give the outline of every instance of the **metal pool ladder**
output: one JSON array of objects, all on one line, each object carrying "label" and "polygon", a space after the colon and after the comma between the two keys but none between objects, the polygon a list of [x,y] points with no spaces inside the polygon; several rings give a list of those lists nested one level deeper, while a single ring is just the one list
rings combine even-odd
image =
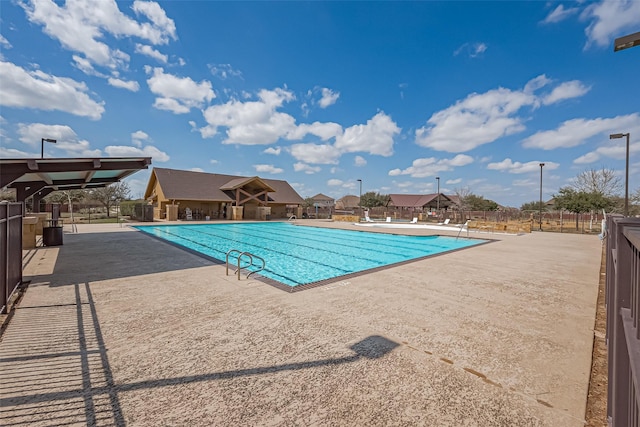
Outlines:
[{"label": "metal pool ladder", "polygon": [[[262,271],[265,267],[265,263],[264,259],[254,254],[247,252],[241,252],[236,249],[232,249],[227,252],[226,257],[226,275],[229,276],[229,257],[233,254],[237,254],[237,267],[233,274],[237,274],[238,281],[240,280],[241,270],[258,264],[254,264],[254,259],[261,261],[262,265],[258,269],[254,271],[249,271],[246,276],[247,279],[253,274]],[[241,260],[243,257],[248,258],[248,264],[241,266]]]}]

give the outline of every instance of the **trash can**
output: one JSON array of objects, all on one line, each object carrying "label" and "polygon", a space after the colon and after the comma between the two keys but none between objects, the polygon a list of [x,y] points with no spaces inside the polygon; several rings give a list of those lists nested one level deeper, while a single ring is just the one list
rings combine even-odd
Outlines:
[{"label": "trash can", "polygon": [[266,214],[265,219],[267,221],[269,221],[271,219],[271,215],[270,214]]},{"label": "trash can", "polygon": [[63,229],[62,224],[60,220],[47,220],[48,225],[43,227],[43,233],[42,237],[44,246],[58,246],[63,245]]}]

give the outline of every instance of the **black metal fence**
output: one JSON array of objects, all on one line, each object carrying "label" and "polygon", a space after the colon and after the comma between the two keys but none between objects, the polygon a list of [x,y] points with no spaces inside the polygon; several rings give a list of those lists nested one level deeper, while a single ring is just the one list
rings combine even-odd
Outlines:
[{"label": "black metal fence", "polygon": [[22,282],[22,220],[25,206],[21,203],[0,202],[0,262],[2,265],[0,277],[0,313],[4,314],[7,312],[8,302],[16,289]]},{"label": "black metal fence", "polygon": [[640,219],[616,217],[607,218],[606,291],[606,302],[607,320],[606,339],[608,350],[608,399],[607,412],[610,427],[636,427],[640,425],[640,257]]}]

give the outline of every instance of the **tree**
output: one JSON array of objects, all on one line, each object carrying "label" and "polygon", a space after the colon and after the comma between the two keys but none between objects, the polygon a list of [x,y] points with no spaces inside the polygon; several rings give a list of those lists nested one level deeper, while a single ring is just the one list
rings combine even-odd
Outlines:
[{"label": "tree", "polygon": [[471,194],[465,198],[465,204],[469,206],[469,210],[476,211],[494,211],[498,209],[498,205],[495,201],[488,200],[481,196],[478,196],[474,194]]},{"label": "tree", "polygon": [[615,171],[611,169],[607,169],[603,167],[601,170],[591,169],[587,169],[576,176],[572,185],[578,192],[591,193],[599,193],[605,197],[610,197],[621,194],[622,186],[620,179],[616,176]]},{"label": "tree", "polygon": [[380,193],[372,192],[367,192],[362,195],[361,199],[361,203],[362,207],[366,208],[370,208],[382,206],[386,205],[388,201],[388,195],[381,195]]},{"label": "tree", "polygon": [[455,188],[454,191],[460,203],[459,207],[460,211],[471,210],[468,198],[473,195],[469,187],[464,187],[460,188]]},{"label": "tree", "polygon": [[315,202],[313,198],[312,197],[308,197],[304,199],[304,201],[302,205],[303,208],[308,208],[313,207]]},{"label": "tree", "polygon": [[576,231],[579,228],[578,215],[587,212],[594,210],[605,209],[611,206],[611,199],[604,197],[601,193],[597,192],[588,193],[583,191],[577,191],[571,187],[564,187],[559,189],[559,193],[554,196],[557,208],[565,209],[576,214]]},{"label": "tree", "polygon": [[544,202],[540,203],[540,201],[531,201],[533,202],[528,202],[523,204],[520,209],[522,211],[534,211],[538,212],[547,210],[547,206]]},{"label": "tree", "polygon": [[62,190],[58,191],[55,191],[46,196],[45,198],[48,202],[64,204],[66,203],[68,207],[72,223],[73,223],[74,219],[73,212],[73,203],[77,203],[82,201],[86,198],[88,194],[85,190]]},{"label": "tree", "polygon": [[90,198],[103,205],[106,209],[107,213],[107,217],[109,217],[111,208],[120,202],[129,198],[130,188],[126,182],[122,181],[122,182],[115,183],[105,187],[93,189],[90,192]]}]

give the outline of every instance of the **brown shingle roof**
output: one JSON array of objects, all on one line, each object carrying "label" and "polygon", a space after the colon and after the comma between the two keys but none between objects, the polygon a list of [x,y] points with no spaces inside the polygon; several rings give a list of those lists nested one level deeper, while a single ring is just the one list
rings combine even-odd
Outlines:
[{"label": "brown shingle roof", "polygon": [[[150,181],[145,194],[145,198],[149,197],[152,189],[151,184],[155,177],[166,199],[181,200],[193,200],[230,202],[234,200],[231,193],[227,194],[222,188],[232,188],[239,182],[247,182],[252,181],[257,177],[247,177],[180,170],[160,168],[154,168]],[[275,191],[269,193],[270,200],[275,203],[286,204],[302,204],[304,200],[286,181],[258,178],[263,183]]]},{"label": "brown shingle roof", "polygon": [[312,197],[313,200],[324,201],[333,201],[334,199],[321,193],[318,194]]},{"label": "brown shingle roof", "polygon": [[[410,194],[390,194],[389,197],[390,200],[388,204],[389,206],[402,207],[414,207],[412,208],[424,207],[431,204],[434,204],[438,196],[438,192],[433,194],[420,195]],[[455,196],[448,196],[444,194],[440,194],[440,202],[441,206],[449,205],[454,202],[451,198]]]}]

